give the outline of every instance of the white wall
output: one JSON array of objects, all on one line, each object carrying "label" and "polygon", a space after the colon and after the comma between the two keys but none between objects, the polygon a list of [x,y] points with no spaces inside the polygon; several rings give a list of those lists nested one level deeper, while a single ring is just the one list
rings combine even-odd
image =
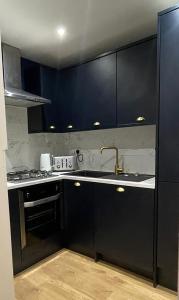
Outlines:
[{"label": "white wall", "polygon": [[[14,289],[13,282],[12,265],[11,248],[10,229],[9,214],[8,201],[7,188],[6,177],[5,154],[4,150],[5,150],[7,146],[6,139],[5,113],[4,100],[4,94],[2,73],[2,69],[1,48],[0,51],[0,300],[14,300]],[[1,43],[1,37],[0,39],[0,45]]]},{"label": "white wall", "polygon": [[28,134],[27,123],[27,110],[24,108],[10,107],[6,107],[8,142],[8,150],[6,153],[7,168],[9,172],[17,168],[39,168],[39,158],[41,153],[49,152],[55,155],[62,155],[74,153],[76,149],[80,149],[84,156],[84,162],[79,164],[79,168],[105,170],[113,170],[115,162],[114,151],[105,151],[102,156],[99,150],[101,146],[115,145],[119,148],[120,158],[124,165],[125,171],[132,172],[138,172],[154,174],[155,168],[155,126],[147,126],[93,131],[58,134]]}]

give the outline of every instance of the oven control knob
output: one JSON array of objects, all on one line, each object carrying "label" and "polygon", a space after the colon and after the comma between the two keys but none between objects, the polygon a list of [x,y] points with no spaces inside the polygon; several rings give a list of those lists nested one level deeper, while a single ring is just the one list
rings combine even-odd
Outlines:
[{"label": "oven control knob", "polygon": [[57,165],[58,170],[60,167],[60,165]]},{"label": "oven control knob", "polygon": [[30,193],[28,191],[26,194],[26,198],[29,199],[30,197]]}]

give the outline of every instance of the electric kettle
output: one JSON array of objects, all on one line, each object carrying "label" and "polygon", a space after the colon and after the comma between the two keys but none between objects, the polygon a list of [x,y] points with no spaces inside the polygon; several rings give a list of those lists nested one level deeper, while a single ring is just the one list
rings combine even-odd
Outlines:
[{"label": "electric kettle", "polygon": [[50,153],[43,153],[45,154],[41,154],[40,159],[40,170],[43,171],[51,171],[52,169],[52,157]]}]

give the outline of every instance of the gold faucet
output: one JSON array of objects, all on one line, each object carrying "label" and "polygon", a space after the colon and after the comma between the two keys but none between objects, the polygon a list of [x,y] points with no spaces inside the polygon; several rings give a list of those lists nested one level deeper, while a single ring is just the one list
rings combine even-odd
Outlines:
[{"label": "gold faucet", "polygon": [[106,147],[102,147],[100,150],[102,155],[103,150],[112,149],[116,151],[116,159],[115,170],[115,174],[117,175],[123,173],[123,169],[120,167],[119,166],[119,159],[118,148],[113,146],[110,146]]}]

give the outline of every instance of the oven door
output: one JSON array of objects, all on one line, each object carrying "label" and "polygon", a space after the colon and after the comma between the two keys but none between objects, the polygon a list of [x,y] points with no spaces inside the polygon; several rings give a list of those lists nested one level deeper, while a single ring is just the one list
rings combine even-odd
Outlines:
[{"label": "oven door", "polygon": [[27,267],[38,261],[59,250],[62,248],[62,232],[63,200],[62,195],[59,184],[52,184],[45,185],[40,185],[23,190],[20,197],[21,199],[20,203],[21,219],[21,234],[22,256],[22,263],[24,267]]}]

